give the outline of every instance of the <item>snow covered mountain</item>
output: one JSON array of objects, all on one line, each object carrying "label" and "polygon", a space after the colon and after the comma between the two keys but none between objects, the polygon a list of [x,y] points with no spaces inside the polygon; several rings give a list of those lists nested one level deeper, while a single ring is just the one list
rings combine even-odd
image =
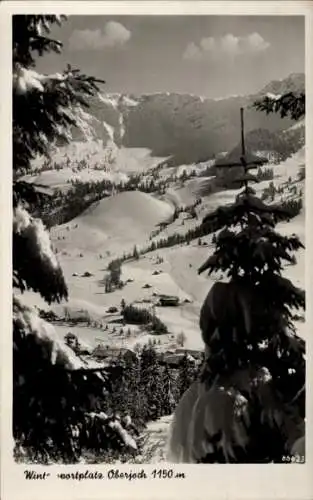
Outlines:
[{"label": "snow covered mountain", "polygon": [[[294,74],[283,80],[271,82],[256,95],[237,96],[214,100],[188,94],[170,93],[157,93],[138,96],[118,94],[100,94],[91,100],[88,112],[83,112],[81,127],[73,132],[74,141],[91,140],[101,140],[104,146],[114,143],[118,147],[150,149],[153,156],[162,157],[173,155],[178,165],[205,160],[221,152],[235,148],[241,135],[238,126],[238,113],[241,106],[246,107],[246,132],[263,129],[270,133],[279,134],[292,126],[293,122],[287,118],[283,119],[274,114],[269,115],[255,110],[251,106],[256,99],[268,93],[279,94],[290,91],[304,91],[304,75]],[[304,128],[296,133],[303,134]]]},{"label": "snow covered mountain", "polygon": [[302,73],[292,73],[286,78],[282,80],[276,80],[271,82],[265,86],[261,92],[263,94],[269,93],[276,94],[284,94],[290,92],[303,92],[305,88],[305,75]]}]

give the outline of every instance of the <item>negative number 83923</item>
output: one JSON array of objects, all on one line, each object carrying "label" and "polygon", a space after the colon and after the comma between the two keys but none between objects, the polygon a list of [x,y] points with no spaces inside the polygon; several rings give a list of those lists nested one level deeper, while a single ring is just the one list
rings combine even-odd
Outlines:
[{"label": "negative number 83923", "polygon": [[305,458],[304,455],[294,454],[296,455],[283,455],[282,458],[282,462],[285,463],[303,463],[305,462]]}]

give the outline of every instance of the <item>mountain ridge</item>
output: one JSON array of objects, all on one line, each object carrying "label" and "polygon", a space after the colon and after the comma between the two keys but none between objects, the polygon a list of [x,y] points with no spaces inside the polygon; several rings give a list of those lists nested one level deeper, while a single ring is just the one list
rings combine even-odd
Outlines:
[{"label": "mountain ridge", "polygon": [[224,151],[229,151],[236,147],[240,139],[239,120],[239,107],[245,107],[245,125],[246,133],[259,129],[266,129],[271,133],[278,134],[290,128],[294,123],[290,118],[282,119],[275,114],[266,115],[252,107],[254,101],[269,92],[279,94],[289,91],[304,92],[304,75],[295,73],[280,81],[269,82],[259,93],[243,96],[229,96],[222,99],[212,99],[185,93],[159,92],[139,95],[119,93],[102,93],[90,100],[88,112],[89,119],[85,121],[85,131],[81,128],[73,130],[73,141],[95,140],[102,141],[104,149],[108,144],[118,147],[150,149],[152,156],[159,157],[172,156],[177,164],[188,164],[209,159]]}]

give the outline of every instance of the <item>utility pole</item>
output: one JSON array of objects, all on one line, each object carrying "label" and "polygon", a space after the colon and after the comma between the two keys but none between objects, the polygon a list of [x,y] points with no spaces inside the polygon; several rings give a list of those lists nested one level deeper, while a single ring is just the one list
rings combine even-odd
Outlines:
[{"label": "utility pole", "polygon": [[242,156],[245,157],[245,150],[244,133],[244,108],[241,107],[240,109],[241,123],[241,146]]},{"label": "utility pole", "polygon": [[257,157],[250,153],[247,154],[245,144],[244,116],[244,109],[242,106],[240,109],[240,131],[241,145],[240,152],[236,158],[234,155],[230,154],[225,159],[221,160],[216,163],[216,168],[224,168],[239,167],[243,167],[244,171],[242,175],[239,175],[238,179],[235,179],[234,183],[239,183],[245,187],[246,194],[248,191],[248,182],[253,181],[257,182],[257,178],[249,174],[249,170],[257,168],[260,165],[264,164],[267,160]]},{"label": "utility pole", "polygon": [[240,109],[241,133],[241,152],[242,154],[241,161],[244,171],[244,180],[243,180],[246,192],[247,192],[248,185],[248,181],[246,177],[248,172],[248,167],[245,156],[245,147],[244,126],[244,109],[242,106]]}]

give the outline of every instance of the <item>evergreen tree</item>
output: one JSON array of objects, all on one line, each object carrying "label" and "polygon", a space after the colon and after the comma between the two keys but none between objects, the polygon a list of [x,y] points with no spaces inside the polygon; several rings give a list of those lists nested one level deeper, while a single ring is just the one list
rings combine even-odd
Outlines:
[{"label": "evergreen tree", "polygon": [[188,175],[186,169],[184,169],[180,178],[181,178],[181,181],[184,182],[188,179]]},{"label": "evergreen tree", "polygon": [[107,276],[104,278],[105,292],[106,293],[108,293],[112,292],[113,286],[112,288],[112,283],[111,276]]},{"label": "evergreen tree", "polygon": [[177,400],[177,392],[176,388],[177,384],[176,384],[173,376],[167,364],[162,373],[162,415],[170,415],[175,407],[175,404]]},{"label": "evergreen tree", "polygon": [[182,359],[180,363],[178,377],[177,382],[177,386],[179,394],[180,398],[191,385],[195,380],[198,373],[196,368],[195,361],[185,354]]},{"label": "evergreen tree", "polygon": [[176,338],[177,344],[181,347],[183,347],[185,343],[186,339],[186,334],[185,336],[184,332],[180,332],[180,334],[178,334]]},{"label": "evergreen tree", "polygon": [[[51,75],[43,75],[35,71],[35,55],[41,56],[50,52],[60,52],[62,46],[60,42],[49,37],[51,27],[62,22],[60,16],[44,15],[15,15],[13,19],[13,181],[13,287],[20,292],[31,290],[40,294],[48,304],[68,299],[68,291],[60,265],[52,249],[48,234],[41,220],[30,215],[30,209],[40,201],[30,185],[22,181],[21,177],[30,170],[32,160],[38,155],[49,157],[50,145],[69,142],[71,129],[77,125],[77,111],[88,105],[87,100],[98,92],[98,83],[103,83],[68,66],[64,72]],[[95,414],[100,410],[106,381],[101,374],[86,370],[84,364],[68,345],[59,341],[52,326],[38,316],[37,310],[26,306],[20,298],[13,297],[13,431],[16,459],[39,462],[50,462],[56,460],[64,462],[73,462],[79,459],[83,447],[90,447],[90,431]],[[97,438],[102,447],[108,449],[127,438],[121,427],[116,425],[113,430],[103,424]],[[133,441],[129,441],[129,446],[136,447]]]},{"label": "evergreen tree", "polygon": [[111,284],[117,287],[120,285],[121,281],[121,274],[122,272],[121,267],[121,263],[120,259],[116,259],[109,264],[108,268],[110,272],[110,276]]},{"label": "evergreen tree", "polygon": [[143,350],[142,350],[140,362],[140,387],[143,394],[142,402],[145,409],[144,413],[146,417],[146,420],[154,420],[162,415],[162,380],[160,366],[157,358],[157,354],[153,346],[145,346]]},{"label": "evergreen tree", "polygon": [[295,264],[294,252],[303,246],[296,235],[284,236],[275,230],[277,222],[291,217],[287,210],[277,205],[266,205],[255,194],[249,183],[255,179],[248,171],[256,166],[246,164],[243,150],[242,162],[243,174],[236,180],[243,188],[232,205],[219,208],[205,217],[203,227],[213,225],[222,229],[216,239],[214,252],[200,268],[199,274],[208,269],[209,273],[221,271],[228,277],[228,283],[214,283],[202,307],[200,318],[200,326],[208,354],[201,379],[208,389],[207,403],[216,421],[206,429],[208,441],[212,444],[210,453],[197,459],[203,462],[261,462],[282,461],[283,455],[289,451],[292,444],[304,431],[305,374],[304,343],[296,334],[292,319],[292,309],[305,308],[305,293],[282,275],[284,262]]},{"label": "evergreen tree", "polygon": [[109,395],[106,399],[104,403],[104,408],[106,412],[110,412],[114,414],[123,414],[126,410],[126,404],[128,392],[128,386],[126,389],[126,380],[127,374],[125,368],[125,361],[122,355],[120,353],[117,358],[112,361],[112,363],[114,366],[114,370],[112,374],[110,379],[109,390]]},{"label": "evergreen tree", "polygon": [[139,253],[136,245],[135,244],[133,251],[133,257],[135,260],[139,260]]},{"label": "evergreen tree", "polygon": [[133,421],[138,422],[144,422],[144,416],[142,411],[141,402],[140,387],[139,383],[140,379],[140,365],[139,358],[137,357],[133,359],[129,358],[125,358],[125,385],[126,403],[125,405],[127,412],[131,417]]}]

